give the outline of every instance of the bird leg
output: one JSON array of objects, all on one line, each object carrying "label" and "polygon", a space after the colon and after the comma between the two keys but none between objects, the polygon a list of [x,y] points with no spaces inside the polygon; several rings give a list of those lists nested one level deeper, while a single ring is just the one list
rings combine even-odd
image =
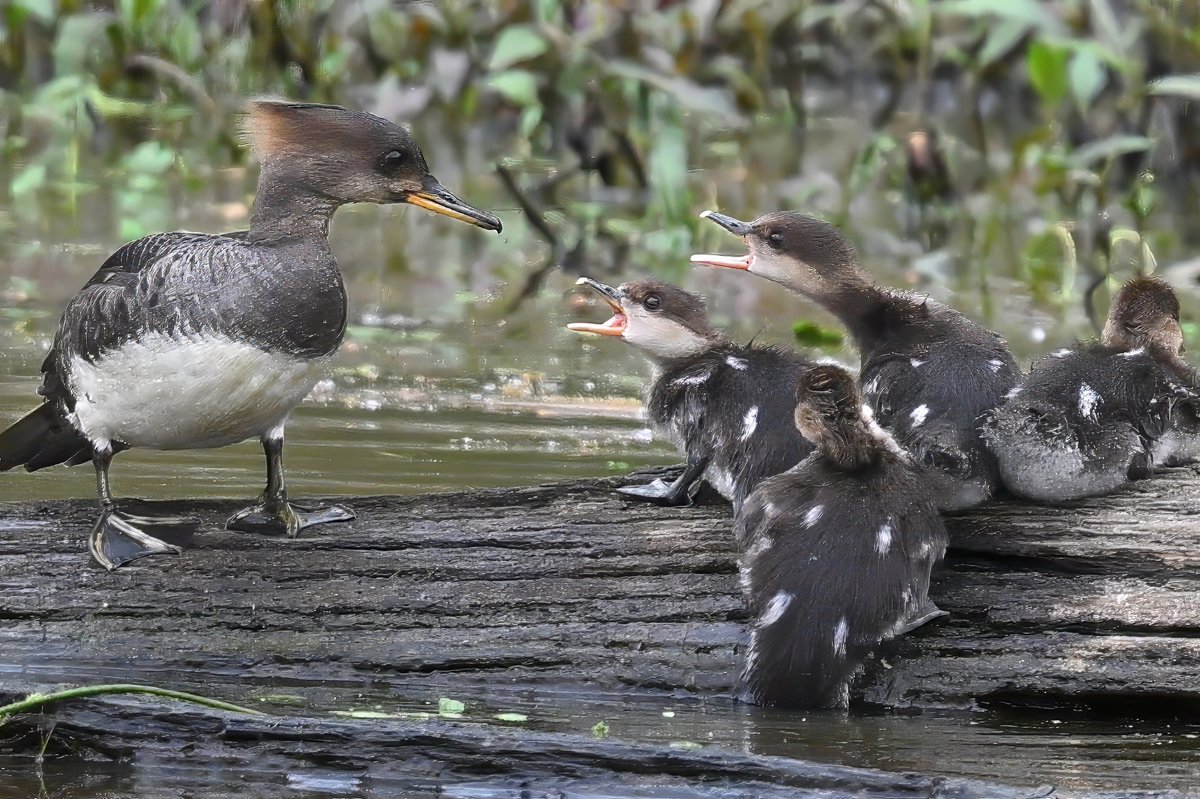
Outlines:
[{"label": "bird leg", "polygon": [[261,440],[263,445],[267,463],[267,486],[258,504],[241,510],[228,520],[226,529],[265,534],[285,534],[289,537],[296,537],[302,529],[320,524],[353,520],[356,516],[351,510],[342,506],[316,507],[293,504],[288,501],[282,458],[284,441],[283,426],[279,425],[264,434]]},{"label": "bird leg", "polygon": [[694,482],[701,477],[707,465],[708,459],[702,458],[695,460],[690,460],[682,474],[669,485],[660,478],[655,479],[652,483],[645,485],[620,487],[616,491],[630,497],[664,506],[684,506],[692,504],[690,490]]},{"label": "bird leg", "polygon": [[89,541],[90,552],[96,561],[110,571],[139,558],[157,554],[179,554],[182,550],[177,546],[166,543],[144,532],[116,511],[111,493],[108,474],[114,450],[109,442],[101,444],[93,444],[92,458],[96,473],[100,514],[92,529]]}]

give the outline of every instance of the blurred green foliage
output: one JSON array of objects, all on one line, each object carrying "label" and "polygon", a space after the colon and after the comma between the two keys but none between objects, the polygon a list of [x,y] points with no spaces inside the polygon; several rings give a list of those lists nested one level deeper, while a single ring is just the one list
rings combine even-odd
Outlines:
[{"label": "blurred green foliage", "polygon": [[[0,226],[38,232],[48,209],[71,216],[83,194],[104,192],[123,239],[162,227],[176,194],[205,185],[219,169],[244,163],[231,118],[243,96],[266,93],[361,107],[414,123],[420,136],[507,166],[565,266],[577,268],[608,258],[619,269],[631,254],[672,262],[720,233],[696,221],[696,212],[714,203],[746,216],[775,207],[806,207],[848,226],[858,241],[877,229],[898,230],[894,241],[876,246],[905,255],[947,247],[960,277],[1002,266],[1050,304],[1073,295],[1077,276],[1101,280],[1115,259],[1123,269],[1146,268],[1151,251],[1173,253],[1198,242],[1191,223],[1200,201],[1200,6],[1189,0],[762,0],[451,0],[435,3],[382,0],[109,0],[7,0],[0,13]],[[914,267],[917,279],[946,279],[944,271]]]}]

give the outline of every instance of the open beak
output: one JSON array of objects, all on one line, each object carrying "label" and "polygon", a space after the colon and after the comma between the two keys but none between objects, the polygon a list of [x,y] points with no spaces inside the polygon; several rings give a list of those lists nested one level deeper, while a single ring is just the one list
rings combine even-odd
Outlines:
[{"label": "open beak", "polygon": [[601,295],[613,311],[613,316],[603,324],[579,323],[572,323],[567,325],[568,329],[577,332],[609,336],[621,336],[625,331],[627,320],[621,302],[621,294],[617,289],[589,278],[582,277],[577,280],[576,285],[587,285]]},{"label": "open beak", "polygon": [[493,215],[475,208],[462,201],[443,186],[431,175],[426,182],[426,188],[421,191],[408,194],[403,201],[448,217],[499,233],[503,230],[501,221]]},{"label": "open beak", "polygon": [[[748,253],[743,256],[733,256],[714,254],[698,254],[691,256],[690,262],[694,264],[743,270],[749,270],[752,262],[752,255]],[[735,235],[744,238],[754,230],[751,225],[735,218],[709,210],[700,213],[700,217],[714,222]]]}]

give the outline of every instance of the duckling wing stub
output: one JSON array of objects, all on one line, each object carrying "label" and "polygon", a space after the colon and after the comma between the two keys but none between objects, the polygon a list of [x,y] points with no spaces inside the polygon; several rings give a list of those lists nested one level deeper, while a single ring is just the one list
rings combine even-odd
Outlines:
[{"label": "duckling wing stub", "polygon": [[789,469],[812,451],[812,445],[800,435],[794,424],[795,397],[799,379],[812,365],[792,351],[768,347],[730,347],[713,350],[664,368],[650,391],[648,406],[651,421],[673,438],[689,461],[701,459],[707,463],[706,478],[726,498],[738,505],[764,478]]},{"label": "duckling wing stub", "polygon": [[861,378],[864,400],[871,406],[880,425],[893,434],[897,442],[931,472],[938,505],[944,509],[967,507],[988,498],[997,483],[996,466],[982,439],[982,423],[986,414],[1003,402],[1006,394],[1015,386],[1019,373],[1014,361],[1000,343],[986,345],[968,342],[935,342],[906,353],[889,352],[870,355],[864,362]]}]

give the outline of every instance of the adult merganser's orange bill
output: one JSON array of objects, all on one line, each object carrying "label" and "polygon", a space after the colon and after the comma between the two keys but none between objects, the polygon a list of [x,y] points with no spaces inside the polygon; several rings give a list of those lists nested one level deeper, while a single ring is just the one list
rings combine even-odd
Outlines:
[{"label": "adult merganser's orange bill", "polygon": [[1002,402],[1005,394],[1014,386],[1020,373],[1003,339],[954,310],[924,296],[876,287],[859,265],[854,249],[839,229],[828,222],[795,212],[768,213],[749,223],[710,211],[701,215],[744,240],[749,252],[742,256],[692,255],[692,263],[742,270],[762,276],[815,302],[839,318],[860,349],[862,391],[880,423],[930,472],[930,483],[941,509],[964,508],[986,500],[998,485],[997,466],[981,440],[981,416]]},{"label": "adult merganser's orange bill", "polygon": [[329,220],[339,205],[358,202],[413,204],[498,233],[500,220],[461,201],[436,181],[408,131],[379,117],[335,106],[258,100],[249,105],[245,127],[262,167],[249,231],[219,235],[179,232],[155,234],[123,246],[109,258],[64,309],[51,352],[42,366],[44,404],[0,435],[0,470],[94,462],[101,510],[89,542],[94,559],[109,569],[143,556],[180,550],[145,533],[115,511],[107,474],[113,454],[127,448],[184,449],[223,446],[254,437],[261,439],[267,458],[267,486],[260,502],[229,519],[230,529],[294,534],[311,525],[354,518],[341,506],[303,511],[288,502],[282,462],[284,428],[289,413],[324,375],[344,336],[347,296],[327,236]]},{"label": "adult merganser's orange bill", "polygon": [[585,277],[576,281],[600,293],[614,314],[603,324],[574,323],[567,326],[577,332],[618,337],[642,351],[656,366],[646,403],[652,425],[675,443],[688,463],[682,475],[669,486],[660,479],[646,485],[621,487],[619,492],[661,505],[690,505],[692,489],[702,476],[736,507],[762,479],[791,467],[813,449],[793,425],[794,391],[804,373],[813,365],[801,355],[786,347],[737,344],[711,325],[702,297],[654,279],[637,280],[615,288]]}]

